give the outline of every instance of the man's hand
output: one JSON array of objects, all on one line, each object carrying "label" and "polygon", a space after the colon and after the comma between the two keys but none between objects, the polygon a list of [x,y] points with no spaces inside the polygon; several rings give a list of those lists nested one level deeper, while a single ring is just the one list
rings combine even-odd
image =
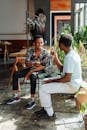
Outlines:
[{"label": "man's hand", "polygon": [[53,60],[54,64],[57,64],[58,58],[58,56],[55,50],[53,49],[55,48],[52,48],[50,53]]},{"label": "man's hand", "polygon": [[26,62],[26,66],[29,67],[38,67],[42,64],[38,61],[34,61],[36,62]]},{"label": "man's hand", "polygon": [[53,82],[49,79],[50,80],[44,80],[44,84]]},{"label": "man's hand", "polygon": [[33,63],[33,66],[37,67],[41,66],[41,63],[38,61],[37,61]]},{"label": "man's hand", "polygon": [[30,62],[26,61],[25,63],[27,67],[32,67],[32,62]]},{"label": "man's hand", "polygon": [[53,82],[53,78],[46,78],[48,79],[44,79],[43,82],[44,84],[48,83],[52,83]]},{"label": "man's hand", "polygon": [[59,68],[62,73],[63,67],[63,66],[60,60],[59,59],[57,54],[53,48],[52,48],[51,52],[51,56],[53,60],[53,62],[56,66],[57,64],[58,70]]}]

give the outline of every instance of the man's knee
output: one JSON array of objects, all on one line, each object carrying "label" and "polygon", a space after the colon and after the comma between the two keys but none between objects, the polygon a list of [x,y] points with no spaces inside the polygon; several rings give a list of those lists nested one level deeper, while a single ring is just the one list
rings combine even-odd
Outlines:
[{"label": "man's knee", "polygon": [[39,93],[44,93],[46,90],[45,85],[41,85],[39,91]]},{"label": "man's knee", "polygon": [[30,79],[31,80],[36,80],[37,78],[38,77],[34,74],[31,74]]},{"label": "man's knee", "polygon": [[18,71],[15,71],[13,74],[13,78],[16,77],[18,77]]}]

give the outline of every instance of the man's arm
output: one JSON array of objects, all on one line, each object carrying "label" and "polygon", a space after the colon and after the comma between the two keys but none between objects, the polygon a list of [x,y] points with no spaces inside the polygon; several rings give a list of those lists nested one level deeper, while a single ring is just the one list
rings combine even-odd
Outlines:
[{"label": "man's arm", "polygon": [[64,77],[57,79],[59,78],[55,79],[50,79],[52,80],[48,79],[50,80],[45,80],[45,83],[58,82],[64,83],[69,82],[70,82],[72,74],[73,73],[65,73]]},{"label": "man's arm", "polygon": [[56,55],[55,55],[53,59],[54,64],[56,64],[61,73],[63,70],[63,65],[62,64]]},{"label": "man's arm", "polygon": [[32,67],[33,65],[33,63],[29,61],[30,62],[26,61],[25,62],[26,66],[28,67]]},{"label": "man's arm", "polygon": [[58,69],[62,72],[63,70],[63,66],[60,60],[59,59],[57,54],[54,50],[53,48],[51,51],[51,54],[53,61],[54,64],[57,65]]},{"label": "man's arm", "polygon": [[41,70],[44,70],[45,66],[40,65],[32,69],[27,73],[25,77],[24,82],[28,79],[33,72],[37,72]]}]

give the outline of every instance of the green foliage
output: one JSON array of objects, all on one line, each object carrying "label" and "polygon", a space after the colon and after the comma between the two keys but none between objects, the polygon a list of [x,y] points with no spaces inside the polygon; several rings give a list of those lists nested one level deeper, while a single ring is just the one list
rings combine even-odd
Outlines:
[{"label": "green foliage", "polygon": [[85,112],[87,108],[87,103],[83,103],[80,108],[80,112],[82,113],[86,113]]},{"label": "green foliage", "polygon": [[67,25],[63,27],[63,29],[62,33],[67,34],[67,33],[71,33],[71,28],[69,24],[67,24]]},{"label": "green foliage", "polygon": [[58,57],[63,65],[64,62],[64,59],[65,55],[63,51],[61,51],[57,46],[56,51],[58,55]]},{"label": "green foliage", "polygon": [[[79,52],[79,49],[81,42],[82,44],[87,42],[87,26],[84,27],[81,27],[79,31],[74,34],[72,47],[78,52]],[[60,37],[60,35],[64,33],[64,34],[69,33],[70,35],[71,31],[71,26],[69,25],[65,25],[67,26],[64,26],[61,33],[58,33],[57,38],[58,41]],[[62,63],[63,63],[65,54],[63,53],[65,52],[61,52],[59,48],[57,46],[56,49],[58,56]],[[52,45],[56,46],[53,44],[54,42],[54,37],[52,40],[52,41]],[[86,44],[85,47],[86,49]]]},{"label": "green foliage", "polygon": [[[66,34],[71,33],[71,28],[69,24],[67,24],[62,28],[62,32],[61,33],[57,35],[57,40],[59,40],[61,34]],[[58,48],[60,47],[56,47],[56,51],[58,55],[58,57],[63,64],[64,60],[65,55],[64,51],[62,51]]]},{"label": "green foliage", "polygon": [[85,27],[81,27],[79,31],[74,34],[74,47],[75,45],[78,49],[80,42],[84,43],[87,42],[87,26],[83,26]]}]

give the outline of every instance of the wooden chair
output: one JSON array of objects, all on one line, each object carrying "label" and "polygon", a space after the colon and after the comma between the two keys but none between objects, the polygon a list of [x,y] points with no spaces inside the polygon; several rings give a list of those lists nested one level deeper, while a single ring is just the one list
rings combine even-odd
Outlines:
[{"label": "wooden chair", "polygon": [[[12,67],[11,73],[8,81],[8,86],[10,86],[14,72],[23,69],[25,67],[25,57],[16,57],[15,61]],[[20,84],[20,83],[19,84]],[[20,86],[20,85],[19,86]]]}]

